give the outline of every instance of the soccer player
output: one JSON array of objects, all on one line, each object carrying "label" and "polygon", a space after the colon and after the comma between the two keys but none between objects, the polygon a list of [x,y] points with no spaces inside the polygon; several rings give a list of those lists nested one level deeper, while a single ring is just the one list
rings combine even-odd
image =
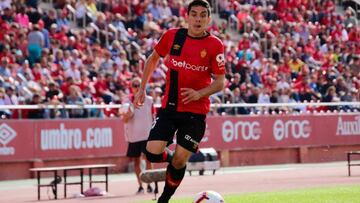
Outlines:
[{"label": "soccer player", "polygon": [[[139,107],[143,105],[145,96],[145,87],[160,58],[163,57],[165,64],[168,68],[166,79],[165,95],[162,102],[162,106],[158,113],[157,117],[150,132],[146,149],[146,156],[149,161],[154,162],[169,162],[166,173],[166,177],[165,186],[162,195],[158,198],[158,203],[167,203],[181,182],[184,176],[187,162],[191,155],[197,151],[199,143],[203,137],[206,125],[205,119],[210,107],[210,102],[208,97],[224,88],[225,73],[224,48],[223,43],[216,37],[210,34],[206,31],[210,20],[210,6],[208,2],[204,0],[194,0],[188,5],[187,18],[188,28],[172,29],[165,32],[151,54],[146,61],[145,67],[140,88],[135,96],[134,103],[135,107]],[[173,139],[174,134],[176,134],[176,146],[174,154],[170,156],[169,150],[165,150],[167,143]]]}]

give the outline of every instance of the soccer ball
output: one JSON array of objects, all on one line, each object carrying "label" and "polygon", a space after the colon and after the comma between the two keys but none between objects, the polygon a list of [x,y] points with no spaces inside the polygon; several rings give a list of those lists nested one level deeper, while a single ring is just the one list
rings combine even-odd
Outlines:
[{"label": "soccer ball", "polygon": [[193,201],[193,203],[225,203],[224,198],[218,193],[214,191],[204,191],[197,194],[196,195]]}]

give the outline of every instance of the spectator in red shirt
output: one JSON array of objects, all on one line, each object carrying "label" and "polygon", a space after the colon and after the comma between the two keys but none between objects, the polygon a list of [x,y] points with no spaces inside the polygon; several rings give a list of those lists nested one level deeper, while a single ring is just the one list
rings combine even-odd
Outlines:
[{"label": "spectator in red shirt", "polygon": [[63,91],[64,96],[65,96],[70,94],[70,89],[69,91],[70,86],[75,85],[75,82],[73,78],[71,77],[67,77],[65,81],[62,85],[61,88],[62,93]]},{"label": "spectator in red shirt", "polygon": [[43,79],[42,71],[41,69],[41,65],[39,63],[35,63],[37,64],[34,64],[32,71],[34,78],[35,81],[38,82],[42,81]]},{"label": "spectator in red shirt", "polygon": [[113,7],[112,12],[112,13],[116,14],[118,13],[122,15],[123,16],[128,16],[130,12],[129,4],[128,6],[125,2],[125,0],[119,0],[119,2]]},{"label": "spectator in red shirt", "polygon": [[[111,93],[109,89],[108,82],[109,79],[106,77],[110,77],[108,76],[102,73],[101,72],[98,76],[97,80],[94,85],[94,87],[96,91],[95,96],[103,98],[103,101],[107,104],[111,102],[112,100],[113,93]],[[111,78],[111,75],[110,76]]]},{"label": "spectator in red shirt", "polygon": [[249,35],[248,33],[244,33],[238,44],[238,49],[239,51],[249,49],[251,44],[249,39]]}]

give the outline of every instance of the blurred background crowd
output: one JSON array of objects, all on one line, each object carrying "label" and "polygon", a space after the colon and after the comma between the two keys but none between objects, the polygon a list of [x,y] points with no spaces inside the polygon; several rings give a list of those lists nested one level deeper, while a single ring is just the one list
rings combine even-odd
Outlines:
[{"label": "blurred background crowd", "polygon": [[[128,100],[132,95],[130,84],[132,78],[141,76],[146,58],[150,53],[164,31],[173,27],[185,27],[187,0],[57,0],[43,2],[36,0],[0,0],[0,105],[34,104],[38,105],[89,104],[120,104]],[[226,50],[227,86],[221,93],[211,96],[212,103],[283,103],[359,101],[360,73],[360,33],[358,20],[355,9],[341,6],[332,0],[216,0],[211,2],[213,9],[213,19],[208,31],[223,40]],[[110,117],[117,115],[117,109],[74,109],[70,110],[41,108],[31,110],[21,111],[21,118],[65,118]],[[167,68],[161,61],[151,79],[146,92],[154,98],[155,104],[159,104],[164,91],[165,76]],[[255,108],[221,108],[212,111],[211,114],[247,114],[259,110]],[[0,111],[1,118],[20,118],[19,111],[8,109]],[[322,107],[326,110],[355,109],[351,106]],[[276,112],[289,111],[286,107],[276,107]],[[295,111],[303,111],[310,110],[300,106]]]}]

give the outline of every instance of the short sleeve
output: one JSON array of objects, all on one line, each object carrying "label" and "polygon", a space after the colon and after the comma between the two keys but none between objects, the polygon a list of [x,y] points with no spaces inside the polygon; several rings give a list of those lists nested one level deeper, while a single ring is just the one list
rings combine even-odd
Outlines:
[{"label": "short sleeve", "polygon": [[211,62],[212,72],[214,74],[218,74],[220,75],[225,74],[225,63],[224,46],[223,44],[219,39],[215,38],[214,41],[215,41],[214,44],[215,45],[213,50],[214,50],[213,54],[211,58]]},{"label": "short sleeve", "polygon": [[155,50],[161,57],[165,57],[169,52],[172,44],[171,39],[171,33],[172,32],[168,31],[164,33],[157,44],[156,44],[154,48]]}]

